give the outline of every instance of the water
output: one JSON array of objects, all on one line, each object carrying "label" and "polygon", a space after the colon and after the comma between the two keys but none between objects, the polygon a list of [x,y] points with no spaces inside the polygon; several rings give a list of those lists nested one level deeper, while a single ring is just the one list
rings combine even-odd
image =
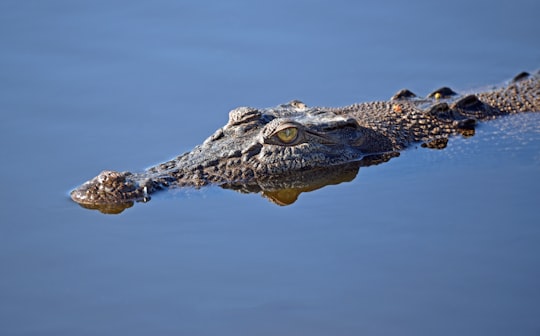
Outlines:
[{"label": "water", "polygon": [[163,193],[116,216],[83,209],[69,200],[68,190],[104,170],[140,170],[190,149],[226,122],[228,110],[241,105],[271,106],[298,98],[311,105],[337,106],[365,100],[386,99],[404,86],[422,95],[445,84],[457,90],[498,83],[523,70],[536,70],[540,63],[538,2],[521,0],[510,3],[422,2],[275,1],[268,3],[243,2],[107,1],[80,2],[52,0],[0,2],[0,83],[2,179],[0,241],[0,335],[232,335],[245,334],[268,335],[480,335],[537,335],[540,331],[540,247],[539,183],[540,159],[540,117],[534,114],[482,125],[473,139],[454,139],[444,151],[413,149],[383,165],[361,169],[355,180],[301,195],[293,205],[280,207],[255,194],[245,195],[217,188]]}]

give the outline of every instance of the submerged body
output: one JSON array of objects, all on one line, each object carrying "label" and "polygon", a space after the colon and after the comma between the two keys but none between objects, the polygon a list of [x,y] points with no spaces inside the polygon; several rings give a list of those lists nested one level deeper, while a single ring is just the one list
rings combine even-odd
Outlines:
[{"label": "submerged body", "polygon": [[384,162],[411,144],[421,143],[428,147],[443,148],[448,138],[454,134],[473,135],[476,122],[514,113],[540,111],[540,75],[521,73],[506,85],[483,92],[462,96],[447,88],[442,88],[421,99],[408,90],[401,90],[388,101],[363,103],[339,108],[309,107],[297,100],[274,108],[259,109],[244,107],[231,110],[227,124],[190,152],[139,173],[105,171],[71,192],[72,199],[82,205],[100,208],[148,200],[150,194],[160,189],[176,186],[203,186],[209,184],[217,184],[230,188],[243,190],[262,189],[268,184],[279,184],[285,181],[301,184],[321,175],[332,181],[336,171],[356,169],[360,166]]}]

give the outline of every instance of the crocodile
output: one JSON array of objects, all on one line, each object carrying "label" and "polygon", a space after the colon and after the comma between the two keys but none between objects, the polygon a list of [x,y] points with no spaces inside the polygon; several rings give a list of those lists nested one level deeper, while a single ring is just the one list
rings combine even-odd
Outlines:
[{"label": "crocodile", "polygon": [[191,151],[138,173],[105,171],[72,191],[71,198],[82,206],[110,213],[117,213],[137,202],[146,202],[154,192],[173,187],[199,187],[213,185],[245,192],[262,192],[277,204],[289,204],[301,191],[316,189],[326,184],[342,182],[354,178],[359,167],[379,164],[399,155],[400,151],[414,144],[430,148],[445,148],[449,137],[455,135],[472,136],[478,122],[516,113],[540,111],[540,70],[532,74],[523,72],[504,84],[474,93],[459,94],[445,86],[423,98],[406,89],[400,90],[387,101],[366,102],[338,108],[322,107],[310,107],[298,100],[269,108],[240,107],[230,111],[228,122]]}]

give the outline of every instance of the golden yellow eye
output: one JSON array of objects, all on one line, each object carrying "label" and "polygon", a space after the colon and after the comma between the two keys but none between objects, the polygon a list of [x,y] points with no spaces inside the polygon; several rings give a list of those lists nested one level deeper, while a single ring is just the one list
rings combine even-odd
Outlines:
[{"label": "golden yellow eye", "polygon": [[289,127],[284,129],[277,132],[276,134],[280,141],[281,141],[286,144],[293,143],[291,142],[295,141],[298,135],[298,129],[295,127]]}]

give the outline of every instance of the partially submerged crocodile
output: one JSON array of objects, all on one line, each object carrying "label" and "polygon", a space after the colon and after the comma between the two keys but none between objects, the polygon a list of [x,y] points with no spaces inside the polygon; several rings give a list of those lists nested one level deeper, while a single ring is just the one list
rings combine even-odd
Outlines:
[{"label": "partially submerged crocodile", "polygon": [[354,178],[359,167],[387,161],[411,144],[420,143],[426,147],[445,148],[448,137],[457,134],[472,135],[477,121],[483,121],[509,114],[540,111],[540,72],[532,75],[523,72],[505,85],[474,94],[458,94],[446,87],[436,90],[425,98],[418,97],[409,90],[401,90],[388,101],[361,103],[339,108],[309,107],[298,100],[271,108],[259,109],[248,107],[236,108],[230,112],[228,123],[191,151],[140,173],[105,171],[71,192],[71,199],[86,207],[99,209],[104,212],[118,212],[138,201],[148,201],[152,193],[165,188],[186,186],[199,187],[211,184],[242,191],[262,192],[278,203],[287,204],[298,195],[278,195],[285,190],[308,190]]}]

